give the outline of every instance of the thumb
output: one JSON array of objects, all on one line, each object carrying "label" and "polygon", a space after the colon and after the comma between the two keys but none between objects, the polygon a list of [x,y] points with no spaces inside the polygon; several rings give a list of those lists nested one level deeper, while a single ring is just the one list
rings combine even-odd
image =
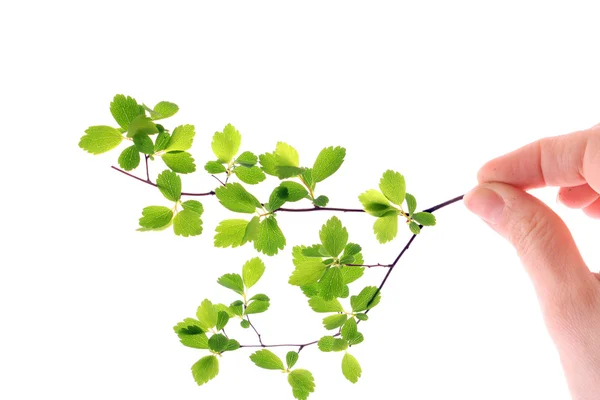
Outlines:
[{"label": "thumb", "polygon": [[467,208],[480,217],[497,232],[512,243],[533,283],[544,312],[553,319],[562,316],[552,314],[558,311],[564,312],[563,317],[569,318],[568,314],[575,309],[580,308],[587,302],[595,298],[597,289],[597,281],[584,262],[569,230],[560,217],[541,201],[524,191],[509,185],[500,183],[488,183],[477,186],[463,198]]}]

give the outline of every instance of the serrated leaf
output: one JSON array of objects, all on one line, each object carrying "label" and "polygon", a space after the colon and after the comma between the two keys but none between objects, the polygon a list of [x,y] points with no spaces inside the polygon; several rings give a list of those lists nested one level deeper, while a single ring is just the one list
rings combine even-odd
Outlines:
[{"label": "serrated leaf", "polygon": [[215,190],[217,198],[224,207],[234,212],[247,213],[254,213],[258,207],[261,207],[260,202],[239,183],[230,183]]},{"label": "serrated leaf", "polygon": [[309,397],[310,393],[314,392],[315,384],[313,375],[307,370],[301,369],[297,369],[288,374],[288,381],[292,389],[294,397],[298,400],[305,400]]},{"label": "serrated leaf", "polygon": [[162,155],[162,159],[169,168],[175,172],[186,174],[191,173],[196,171],[196,166],[193,158],[190,153],[183,151],[179,151],[173,152],[166,153]]},{"label": "serrated leaf", "polygon": [[356,312],[364,311],[371,308],[375,307],[379,303],[381,298],[381,294],[377,287],[373,286],[366,286],[357,296],[351,296],[351,306],[353,311]]},{"label": "serrated leaf", "polygon": [[139,225],[145,228],[155,229],[163,227],[170,223],[173,216],[173,211],[167,207],[161,206],[149,206],[144,208],[142,212],[142,216],[139,220]]},{"label": "serrated leaf", "polygon": [[319,287],[318,283],[314,283],[312,284],[302,285],[300,288],[303,293],[306,297],[311,298],[318,297],[319,291]]},{"label": "serrated leaf", "polygon": [[296,182],[290,181],[285,181],[280,183],[279,188],[284,191],[284,193],[286,202],[295,202],[304,199],[308,195],[308,191],[306,190],[304,186]]},{"label": "serrated leaf", "polygon": [[179,108],[176,104],[170,102],[164,101],[160,101],[162,102],[157,103],[155,107],[150,111],[151,117],[154,120],[164,119],[172,116],[178,112]]},{"label": "serrated leaf", "polygon": [[217,322],[218,313],[215,307],[209,299],[205,299],[197,309],[196,315],[200,323],[200,327],[205,331],[215,327]]},{"label": "serrated leaf", "polygon": [[327,267],[326,265],[321,262],[321,259],[307,256],[302,253],[308,248],[301,246],[295,246],[293,249],[293,262],[296,267],[289,279],[290,285],[302,286],[318,282],[322,277]]},{"label": "serrated leaf", "polygon": [[323,319],[323,324],[325,328],[325,329],[330,330],[338,328],[342,326],[346,322],[347,318],[348,318],[346,314],[334,314]]},{"label": "serrated leaf", "polygon": [[316,297],[309,299],[309,305],[314,311],[319,313],[338,312],[344,312],[343,308],[340,302],[336,299],[331,300],[327,301],[320,297]]},{"label": "serrated leaf", "polygon": [[258,161],[258,157],[251,152],[247,151],[241,153],[235,160],[237,164],[243,165],[247,167],[251,167],[255,165]]},{"label": "serrated leaf", "polygon": [[285,204],[287,195],[287,191],[277,186],[272,192],[269,198],[269,202],[265,206],[266,210],[270,212],[275,211]]},{"label": "serrated leaf", "polygon": [[165,150],[168,146],[170,142],[170,134],[166,132],[163,131],[158,134],[155,141],[154,148],[155,152],[157,152]]},{"label": "serrated leaf", "polygon": [[322,245],[320,244],[316,244],[311,246],[306,247],[302,246],[301,253],[302,255],[306,257],[310,257],[323,258],[323,254],[324,250]]},{"label": "serrated leaf", "polygon": [[238,151],[241,144],[241,135],[230,123],[224,128],[223,132],[216,132],[213,137],[212,146],[213,153],[217,156],[218,160],[223,163],[230,163],[233,158]]},{"label": "serrated leaf", "polygon": [[127,130],[129,125],[134,119],[140,115],[144,115],[144,108],[138,104],[136,100],[131,97],[120,94],[115,96],[110,104],[110,110],[116,122],[125,130]]},{"label": "serrated leaf", "polygon": [[226,312],[229,316],[230,318],[236,315],[234,313],[227,305],[220,303],[216,303],[218,304],[214,304],[215,310],[216,308],[217,313],[221,311]]},{"label": "serrated leaf", "polygon": [[204,210],[202,205],[199,201],[195,200],[188,200],[182,203],[182,205],[183,209],[191,211],[201,215],[202,214]]},{"label": "serrated leaf", "polygon": [[313,178],[312,172],[312,168],[305,168],[301,175],[301,180],[303,180],[307,187],[311,188],[313,190],[315,189],[316,183]]},{"label": "serrated leaf", "polygon": [[191,318],[186,318],[185,320],[179,323],[173,328],[175,332],[184,346],[200,349],[208,349],[208,338],[202,329],[199,321]]},{"label": "serrated leaf", "polygon": [[219,370],[219,366],[218,359],[214,355],[210,355],[202,358],[192,366],[192,373],[195,380],[198,385],[202,385],[206,383],[218,375]]},{"label": "serrated leaf", "polygon": [[435,216],[431,213],[427,212],[420,212],[412,215],[412,217],[415,221],[421,225],[426,226],[433,226],[436,224],[436,220]]},{"label": "serrated leaf", "polygon": [[229,339],[228,342],[224,351],[233,351],[238,349],[241,347],[238,341],[234,339]]},{"label": "serrated leaf", "polygon": [[232,247],[234,248],[242,245],[246,243],[245,237],[248,221],[241,219],[228,219],[220,222],[216,229],[216,234],[214,238],[214,246],[222,248],[228,247]]},{"label": "serrated leaf", "polygon": [[133,170],[139,166],[140,160],[140,155],[138,150],[134,145],[124,149],[118,158],[118,162],[121,168],[127,171]]},{"label": "serrated leaf", "polygon": [[363,313],[359,313],[355,315],[358,320],[363,321],[367,321],[369,317],[368,316],[368,315]]},{"label": "serrated leaf", "polygon": [[396,205],[401,206],[405,198],[406,190],[406,186],[404,176],[397,172],[391,170],[387,170],[383,175],[380,181],[379,185],[380,189],[386,198]]},{"label": "serrated leaf", "polygon": [[335,258],[343,251],[348,241],[348,233],[345,227],[343,227],[340,220],[334,216],[327,221],[322,227],[319,234],[323,247],[327,255]]},{"label": "serrated leaf", "polygon": [[123,137],[120,131],[109,126],[91,126],[85,131],[85,135],[80,138],[79,147],[92,154],[100,154],[111,150],[119,145],[122,141]]},{"label": "serrated leaf", "polygon": [[272,370],[283,370],[285,369],[284,365],[282,361],[279,357],[269,350],[265,349],[254,352],[250,357],[251,361],[256,365],[261,368]]},{"label": "serrated leaf", "polygon": [[409,227],[409,228],[413,234],[420,234],[421,230],[419,225],[418,224],[414,222],[410,222]]},{"label": "serrated leaf", "polygon": [[250,328],[250,324],[248,320],[247,322],[247,320],[245,320],[245,319],[240,322],[240,326],[245,329],[246,329]]},{"label": "serrated leaf", "polygon": [[299,356],[298,352],[293,351],[289,351],[286,356],[286,362],[288,369],[291,369],[296,363],[299,357]]},{"label": "serrated leaf", "polygon": [[299,157],[298,153],[296,149],[286,143],[282,142],[278,142],[274,153],[275,157],[276,165],[279,167],[299,167]]},{"label": "serrated leaf", "polygon": [[179,200],[181,196],[181,178],[175,173],[169,170],[165,170],[160,174],[158,175],[157,182],[157,186],[163,195],[167,199],[175,202]]},{"label": "serrated leaf", "polygon": [[256,216],[249,221],[245,231],[245,234],[243,239],[245,242],[248,241],[254,241],[258,236],[259,231],[260,227],[260,217]]},{"label": "serrated leaf", "polygon": [[228,338],[221,334],[215,334],[210,337],[208,342],[209,346],[210,349],[218,353],[222,352],[227,346],[228,342]]},{"label": "serrated leaf", "polygon": [[355,281],[362,277],[364,273],[364,267],[350,266],[345,266],[340,268],[342,272],[343,280],[344,284],[346,284],[346,285]]},{"label": "serrated leaf", "polygon": [[204,168],[208,173],[213,174],[217,174],[226,172],[226,167],[222,164],[220,162],[214,161],[210,161],[205,164]]},{"label": "serrated leaf", "polygon": [[329,199],[327,196],[321,195],[319,196],[313,200],[313,204],[318,207],[324,207],[328,204],[329,200]]},{"label": "serrated leaf", "polygon": [[232,290],[240,295],[244,295],[244,286],[242,278],[239,274],[234,273],[230,273],[221,276],[217,281],[220,285]]},{"label": "serrated leaf", "polygon": [[147,135],[136,135],[133,139],[134,144],[137,150],[142,153],[147,154],[154,154],[154,143],[153,143],[151,138]]},{"label": "serrated leaf", "polygon": [[256,166],[248,167],[242,165],[238,166],[234,169],[235,176],[243,182],[249,184],[257,184],[265,180],[266,178],[265,174],[260,168]]},{"label": "serrated leaf", "polygon": [[374,224],[373,229],[374,232],[378,241],[383,244],[392,240],[396,237],[398,230],[398,213],[395,211],[390,211],[377,219]]},{"label": "serrated leaf", "polygon": [[312,169],[312,177],[315,183],[322,181],[336,172],[343,163],[346,151],[343,147],[329,147],[323,149],[319,154]]},{"label": "serrated leaf", "polygon": [[256,314],[265,312],[269,307],[271,302],[267,301],[259,300],[255,300],[251,302],[250,302],[246,308],[245,310],[245,314]]},{"label": "serrated leaf", "polygon": [[256,284],[262,276],[265,270],[265,266],[262,260],[258,257],[254,257],[245,263],[242,269],[242,276],[244,285],[248,288],[250,288]]},{"label": "serrated leaf", "polygon": [[239,316],[241,317],[243,314],[243,303],[241,300],[237,300],[237,301],[232,302],[230,306],[229,305],[230,311],[231,309],[234,314],[234,315]]},{"label": "serrated leaf", "polygon": [[281,251],[285,247],[286,241],[285,237],[279,227],[277,221],[274,216],[268,216],[260,222],[258,234],[254,242],[254,248],[258,251],[270,256],[277,254],[280,249]]},{"label": "serrated leaf", "polygon": [[355,243],[348,243],[345,248],[344,251],[344,256],[353,256],[360,253],[362,249],[361,246]]},{"label": "serrated leaf", "polygon": [[221,331],[227,324],[230,318],[228,313],[224,311],[219,311],[217,315],[217,320],[216,329],[217,331]]},{"label": "serrated leaf", "polygon": [[343,297],[344,290],[344,286],[343,277],[341,270],[337,267],[333,267],[326,270],[323,276],[319,282],[320,284],[320,295],[323,299],[327,301],[339,297]]},{"label": "serrated leaf", "polygon": [[131,121],[127,129],[127,137],[132,138],[139,135],[150,135],[158,133],[158,129],[156,125],[152,121],[152,120],[144,115],[139,115]]},{"label": "serrated leaf", "polygon": [[178,212],[173,219],[173,223],[174,233],[179,236],[187,237],[200,235],[202,232],[202,223],[200,215],[196,212],[184,209]]},{"label": "serrated leaf", "polygon": [[253,296],[248,300],[250,301],[255,300],[266,301],[270,301],[270,299],[267,295],[263,294],[257,294]]},{"label": "serrated leaf", "polygon": [[348,348],[348,344],[346,340],[333,337],[334,336],[325,336],[321,338],[317,344],[320,350],[324,352],[337,352],[346,350]]},{"label": "serrated leaf", "polygon": [[406,193],[406,197],[405,198],[409,215],[412,215],[416,209],[417,205],[417,203],[416,198],[412,195],[408,193]]},{"label": "serrated leaf", "polygon": [[195,135],[195,129],[194,125],[186,124],[188,125],[181,125],[175,128],[171,136],[171,138],[166,151],[170,152],[175,151],[184,151],[189,150],[192,146]]},{"label": "serrated leaf", "polygon": [[346,353],[343,358],[342,363],[342,371],[345,377],[352,383],[356,383],[361,376],[362,372],[360,365],[354,356],[353,356],[348,353]]},{"label": "serrated leaf", "polygon": [[259,156],[260,164],[261,164],[261,168],[265,173],[273,176],[277,176],[276,163],[275,157],[274,153],[264,153]]},{"label": "serrated leaf", "polygon": [[349,318],[344,324],[341,330],[341,334],[344,339],[348,341],[352,340],[358,333],[356,320],[353,319],[353,318]]},{"label": "serrated leaf", "polygon": [[369,214],[376,217],[380,217],[384,215],[392,209],[391,205],[387,198],[380,192],[374,189],[370,189],[359,196],[359,199],[362,204],[365,211]]}]

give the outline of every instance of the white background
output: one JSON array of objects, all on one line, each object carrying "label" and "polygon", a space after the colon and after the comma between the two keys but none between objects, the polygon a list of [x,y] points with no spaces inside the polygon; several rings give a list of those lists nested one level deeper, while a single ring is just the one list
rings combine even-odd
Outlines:
[{"label": "white background", "polygon": [[[170,232],[144,234],[134,231],[143,206],[166,203],[158,191],[111,170],[119,151],[95,157],[77,148],[78,139],[89,125],[113,124],[108,106],[115,93],[125,93],[151,105],[162,100],[175,101],[182,109],[167,125],[193,123],[198,133],[192,151],[200,167],[210,158],[210,136],[231,121],[243,135],[242,150],[273,151],[276,141],[285,141],[298,148],[303,165],[310,165],[322,147],[341,144],[349,150],[343,169],[319,187],[335,206],[358,207],[357,194],[376,185],[384,169],[400,170],[423,209],[463,193],[474,186],[477,169],[487,160],[539,138],[586,128],[600,121],[599,14],[590,2],[318,2],[210,2],[21,1],[4,4],[0,17],[2,145],[2,241],[0,287],[0,399],[213,398],[292,399],[285,375],[252,366],[246,349],[224,356],[219,377],[198,388],[188,369],[204,352],[181,346],[171,327],[184,317],[192,317],[203,298],[230,303],[234,294],[214,282],[222,273],[239,272],[243,261],[257,255],[252,248],[214,249],[211,240],[217,222],[233,216],[212,198],[205,199],[204,234],[198,238],[177,238]],[[310,399],[360,399],[375,393],[379,399],[568,399],[568,395],[557,355],[541,321],[533,291],[513,249],[459,203],[438,212],[438,226],[423,232],[389,279],[381,302],[361,328],[367,340],[351,351],[363,365],[363,378],[353,386],[341,374],[341,354],[322,354],[313,346],[302,351],[298,366],[313,371],[318,387]],[[311,312],[299,290],[288,285],[292,245],[316,243],[320,226],[332,214],[279,215],[289,246],[278,256],[265,259],[267,270],[257,289],[273,298],[270,311],[253,319],[267,343],[314,340],[325,334],[318,315]],[[407,228],[388,246],[378,245],[371,230],[374,218],[364,215],[341,215],[352,240],[362,244],[367,262],[390,262],[409,237]],[[556,189],[535,191],[567,220],[586,260],[598,270],[597,224],[555,203]],[[201,170],[184,180],[184,191],[204,191],[217,183]],[[228,329],[242,344],[256,341],[249,331]],[[263,200],[277,181],[270,179],[254,192]],[[378,283],[384,271],[374,269],[362,283]],[[164,167],[157,162],[151,169],[154,175]]]}]

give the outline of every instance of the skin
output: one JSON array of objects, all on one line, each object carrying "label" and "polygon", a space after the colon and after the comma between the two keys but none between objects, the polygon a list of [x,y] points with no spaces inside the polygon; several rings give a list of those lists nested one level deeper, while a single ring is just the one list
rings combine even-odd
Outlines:
[{"label": "skin", "polygon": [[534,286],[548,331],[556,346],[573,400],[600,400],[600,275],[593,273],[584,261],[565,222],[545,204],[526,192],[530,189],[548,186],[559,187],[558,200],[568,207],[580,209],[591,218],[600,218],[600,124],[592,128],[563,135],[539,140],[488,162],[478,172],[478,185],[464,197],[464,202],[467,208],[481,218],[494,230],[514,246]]}]

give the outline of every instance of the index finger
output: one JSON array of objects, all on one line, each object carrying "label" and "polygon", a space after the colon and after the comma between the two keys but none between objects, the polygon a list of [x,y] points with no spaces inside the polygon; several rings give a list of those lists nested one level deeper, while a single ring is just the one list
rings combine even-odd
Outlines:
[{"label": "index finger", "polygon": [[514,151],[487,162],[478,172],[479,183],[494,182],[507,183],[525,190],[547,186],[560,186],[565,187],[581,185],[587,183],[598,193],[600,193],[600,127],[597,126],[589,129],[559,136],[545,138],[522,147]]}]

